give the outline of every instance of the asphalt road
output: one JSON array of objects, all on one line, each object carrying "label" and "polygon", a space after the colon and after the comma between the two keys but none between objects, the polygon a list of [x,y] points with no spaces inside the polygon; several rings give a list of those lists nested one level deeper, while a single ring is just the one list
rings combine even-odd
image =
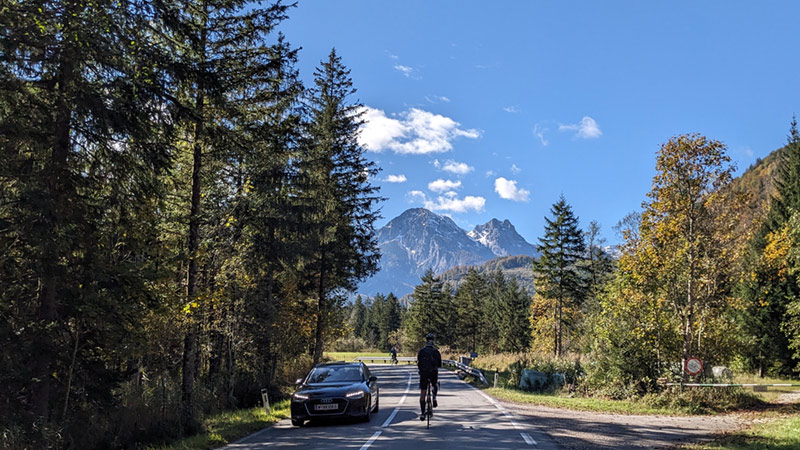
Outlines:
[{"label": "asphalt road", "polygon": [[554,449],[559,448],[543,430],[529,421],[525,422],[502,405],[456,377],[451,371],[440,369],[440,391],[438,397],[439,406],[436,410],[429,429],[419,419],[419,382],[415,365],[391,365],[370,365],[371,372],[377,376],[380,388],[380,411],[373,415],[370,422],[311,422],[302,427],[293,427],[288,419],[223,448],[227,450],[249,450],[275,448],[332,449],[461,449]]}]

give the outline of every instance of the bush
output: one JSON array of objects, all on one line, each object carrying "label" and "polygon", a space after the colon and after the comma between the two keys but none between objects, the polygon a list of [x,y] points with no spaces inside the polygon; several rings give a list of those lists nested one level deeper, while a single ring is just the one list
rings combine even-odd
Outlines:
[{"label": "bush", "polygon": [[495,373],[498,373],[498,385],[507,388],[518,388],[523,368],[546,374],[551,381],[555,378],[555,373],[564,375],[565,387],[570,391],[576,390],[585,375],[582,366],[580,357],[575,356],[559,358],[538,353],[516,353],[514,354],[505,354],[483,355],[473,360],[472,366],[479,369],[483,370],[488,381],[492,384]]},{"label": "bush", "polygon": [[739,409],[756,407],[763,404],[763,400],[754,394],[738,387],[720,388],[711,387],[685,388],[672,387],[659,393],[653,393],[642,396],[641,400],[653,407],[673,409],[696,414],[705,414],[715,412],[725,412]]}]

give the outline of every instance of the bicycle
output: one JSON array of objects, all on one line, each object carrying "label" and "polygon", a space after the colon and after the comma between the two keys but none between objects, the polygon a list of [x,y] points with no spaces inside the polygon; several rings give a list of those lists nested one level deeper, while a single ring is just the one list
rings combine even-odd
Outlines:
[{"label": "bicycle", "polygon": [[426,410],[424,414],[426,417],[427,422],[426,429],[430,429],[430,422],[433,415],[433,403],[432,384],[430,381],[427,386],[426,401]]},{"label": "bicycle", "polygon": [[398,360],[396,355],[392,354],[391,359],[391,364],[396,365],[398,364]]}]

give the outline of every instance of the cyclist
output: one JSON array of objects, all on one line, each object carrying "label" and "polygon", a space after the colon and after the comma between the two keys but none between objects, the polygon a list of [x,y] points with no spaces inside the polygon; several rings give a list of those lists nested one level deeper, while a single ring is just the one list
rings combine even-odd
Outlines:
[{"label": "cyclist", "polygon": [[391,360],[392,364],[396,364],[398,363],[397,356],[397,352],[395,347],[393,346],[390,351],[391,356]]},{"label": "cyclist", "polygon": [[434,345],[435,335],[430,332],[426,337],[426,345],[418,351],[417,359],[420,381],[420,404],[422,412],[420,416],[420,420],[425,420],[425,405],[427,388],[429,384],[432,386],[433,400],[433,408],[438,407],[438,403],[436,398],[438,391],[438,368],[441,367],[441,355]]}]

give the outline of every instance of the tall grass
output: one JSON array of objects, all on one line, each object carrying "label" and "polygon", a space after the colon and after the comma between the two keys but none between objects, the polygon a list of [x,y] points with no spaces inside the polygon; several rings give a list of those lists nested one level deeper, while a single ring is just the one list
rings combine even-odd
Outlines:
[{"label": "tall grass", "polygon": [[262,407],[223,412],[206,418],[203,423],[204,432],[186,439],[181,440],[165,446],[155,447],[149,447],[149,450],[210,450],[235,441],[255,432],[290,415],[288,399],[272,405],[269,415]]}]

